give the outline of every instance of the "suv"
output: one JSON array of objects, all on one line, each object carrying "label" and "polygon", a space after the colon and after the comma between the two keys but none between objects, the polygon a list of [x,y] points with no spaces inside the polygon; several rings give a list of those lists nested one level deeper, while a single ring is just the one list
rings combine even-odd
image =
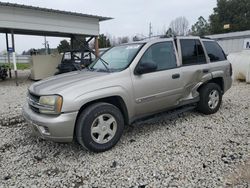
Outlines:
[{"label": "suv", "polygon": [[232,86],[232,69],[222,49],[215,41],[207,39],[202,39],[198,37],[178,37],[176,38],[162,38],[120,45],[110,49],[97,59],[86,69],[52,77],[35,83],[28,88],[27,102],[24,106],[23,111],[23,115],[34,130],[33,132],[38,136],[42,138],[59,142],[71,142],[75,139],[84,147],[95,152],[101,152],[109,149],[115,145],[119,140],[125,126],[139,119],[164,111],[190,105],[195,105],[198,111],[205,114],[212,114],[218,111],[222,101],[222,95]]}]

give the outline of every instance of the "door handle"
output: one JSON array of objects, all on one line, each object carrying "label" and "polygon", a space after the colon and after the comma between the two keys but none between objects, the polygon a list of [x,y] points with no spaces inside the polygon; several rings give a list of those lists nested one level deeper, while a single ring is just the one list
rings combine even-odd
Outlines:
[{"label": "door handle", "polygon": [[203,73],[209,73],[209,69],[203,69]]},{"label": "door handle", "polygon": [[173,74],[172,77],[172,79],[176,79],[180,78],[180,74],[176,73],[178,74]]}]

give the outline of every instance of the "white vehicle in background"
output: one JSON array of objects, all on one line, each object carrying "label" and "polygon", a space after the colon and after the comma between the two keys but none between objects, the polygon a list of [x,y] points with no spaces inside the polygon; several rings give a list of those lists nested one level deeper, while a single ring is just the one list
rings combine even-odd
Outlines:
[{"label": "white vehicle in background", "polygon": [[232,53],[228,55],[228,59],[231,64],[232,64],[233,70],[233,78],[236,80],[243,80],[247,82],[245,83],[250,83],[250,50],[244,50],[244,51],[236,53]]}]

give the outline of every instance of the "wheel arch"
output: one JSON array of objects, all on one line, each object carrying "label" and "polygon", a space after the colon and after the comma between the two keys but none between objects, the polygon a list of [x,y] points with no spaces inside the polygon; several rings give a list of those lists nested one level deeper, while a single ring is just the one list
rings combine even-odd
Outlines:
[{"label": "wheel arch", "polygon": [[224,82],[223,77],[216,77],[214,78],[213,78],[205,82],[198,87],[197,91],[200,92],[200,89],[205,85],[208,83],[215,83],[220,86],[222,93],[224,93]]},{"label": "wheel arch", "polygon": [[[121,112],[124,118],[124,121],[125,125],[129,124],[129,116],[127,107],[122,97],[117,95],[113,95],[115,96],[112,96],[96,99],[88,102],[82,105],[78,113],[76,119],[76,123],[78,118],[84,109],[85,109],[89,106],[96,103],[100,103],[103,102],[111,104],[117,107]],[[75,122],[74,132],[74,136],[75,136],[76,124]]]}]

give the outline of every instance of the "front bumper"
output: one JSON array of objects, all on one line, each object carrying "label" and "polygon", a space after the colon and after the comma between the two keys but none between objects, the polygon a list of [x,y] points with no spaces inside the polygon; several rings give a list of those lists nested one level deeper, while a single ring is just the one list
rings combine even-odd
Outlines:
[{"label": "front bumper", "polygon": [[47,140],[51,140],[57,142],[71,142],[73,139],[75,123],[77,116],[78,112],[64,113],[61,114],[57,116],[49,115],[39,114],[31,110],[27,103],[26,103],[23,108],[22,112],[23,116],[27,122],[31,127],[33,131],[34,135]]}]

